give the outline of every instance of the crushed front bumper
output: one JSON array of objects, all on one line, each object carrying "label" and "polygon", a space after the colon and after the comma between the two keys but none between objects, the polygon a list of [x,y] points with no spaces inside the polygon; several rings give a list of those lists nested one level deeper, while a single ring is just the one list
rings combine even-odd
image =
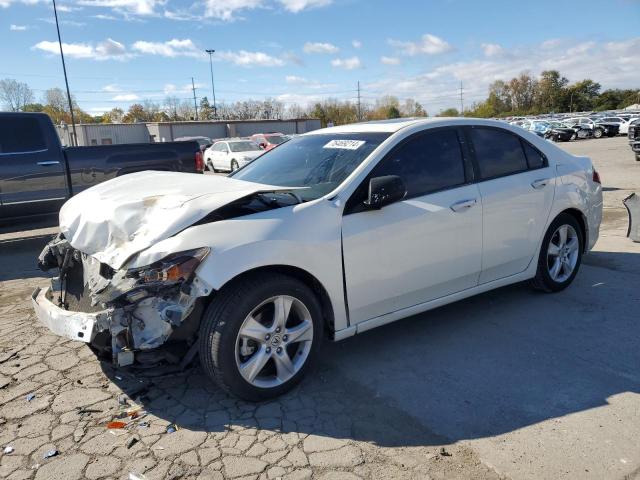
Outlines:
[{"label": "crushed front bumper", "polygon": [[37,288],[32,294],[32,304],[39,321],[55,334],[63,337],[88,343],[92,342],[102,325],[108,325],[112,314],[112,310],[106,310],[89,313],[68,311],[59,307],[51,301],[52,295],[52,291],[50,287],[43,289]]}]

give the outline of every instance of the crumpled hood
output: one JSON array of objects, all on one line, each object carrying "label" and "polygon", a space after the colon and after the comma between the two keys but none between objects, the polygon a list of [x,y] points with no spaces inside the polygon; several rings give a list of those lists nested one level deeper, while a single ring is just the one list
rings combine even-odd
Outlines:
[{"label": "crumpled hood", "polygon": [[291,187],[277,187],[233,179],[228,177],[183,173],[149,171],[130,174],[110,180],[83,191],[66,202],[60,212],[60,230],[73,247],[116,269],[120,269],[131,256],[162,240],[172,236],[193,224],[218,208],[253,193],[291,190]]}]

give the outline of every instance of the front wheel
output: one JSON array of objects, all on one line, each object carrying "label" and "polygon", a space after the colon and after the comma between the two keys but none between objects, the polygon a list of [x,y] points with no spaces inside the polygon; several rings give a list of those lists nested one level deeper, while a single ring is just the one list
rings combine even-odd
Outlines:
[{"label": "front wheel", "polygon": [[576,140],[577,136],[577,132],[576,134],[575,132],[571,134],[570,141],[572,141]]},{"label": "front wheel", "polygon": [[238,169],[239,167],[238,163],[234,158],[231,162],[231,170],[232,172]]},{"label": "front wheel", "polygon": [[640,161],[640,154],[636,153],[635,155],[636,161]]},{"label": "front wheel", "polygon": [[580,227],[574,216],[564,213],[558,216],[550,225],[544,237],[539,255],[536,275],[531,282],[532,286],[536,289],[548,292],[558,292],[570,285],[575,277],[580,267],[584,243]]},{"label": "front wheel", "polygon": [[241,398],[252,401],[261,401],[281,395],[300,382],[318,355],[323,336],[323,325],[320,305],[314,294],[305,284],[294,278],[276,273],[270,274],[258,274],[240,279],[223,288],[213,300],[204,315],[200,329],[200,359],[206,373],[224,390]]},{"label": "front wheel", "polygon": [[603,135],[603,130],[598,128],[599,129],[595,129],[593,134],[594,138],[601,138]]}]

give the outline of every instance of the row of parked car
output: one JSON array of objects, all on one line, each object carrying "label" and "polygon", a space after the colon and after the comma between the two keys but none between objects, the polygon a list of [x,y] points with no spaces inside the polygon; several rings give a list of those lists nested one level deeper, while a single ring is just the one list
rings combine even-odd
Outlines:
[{"label": "row of parked car", "polygon": [[511,119],[510,123],[530,131],[544,138],[554,141],[569,141],[587,138],[613,137],[617,135],[628,135],[630,125],[640,120],[640,114],[628,114],[612,115],[594,114],[567,118],[558,117],[542,118],[523,118]]},{"label": "row of parked car", "polygon": [[222,171],[227,172],[232,172],[245,165],[256,158],[264,152],[269,150],[289,140],[292,135],[285,135],[281,133],[260,133],[247,137],[229,138],[213,140],[208,137],[201,136],[197,137],[183,137],[175,140],[184,141],[197,141],[200,145],[204,160],[205,169],[216,172]]}]

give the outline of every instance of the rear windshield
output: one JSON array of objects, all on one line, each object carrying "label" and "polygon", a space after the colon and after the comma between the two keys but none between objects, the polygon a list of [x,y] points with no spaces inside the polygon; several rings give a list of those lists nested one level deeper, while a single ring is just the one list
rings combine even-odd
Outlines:
[{"label": "rear windshield", "polygon": [[318,134],[296,137],[284,143],[277,148],[268,151],[243,168],[235,172],[232,177],[241,180],[277,186],[307,187],[297,192],[304,200],[316,199],[330,192],[343,182],[369,155],[376,148],[391,134],[387,133],[342,133],[340,134]]},{"label": "rear windshield", "polygon": [[267,136],[265,137],[268,142],[272,144],[280,144],[288,140],[288,139],[282,136]]}]

